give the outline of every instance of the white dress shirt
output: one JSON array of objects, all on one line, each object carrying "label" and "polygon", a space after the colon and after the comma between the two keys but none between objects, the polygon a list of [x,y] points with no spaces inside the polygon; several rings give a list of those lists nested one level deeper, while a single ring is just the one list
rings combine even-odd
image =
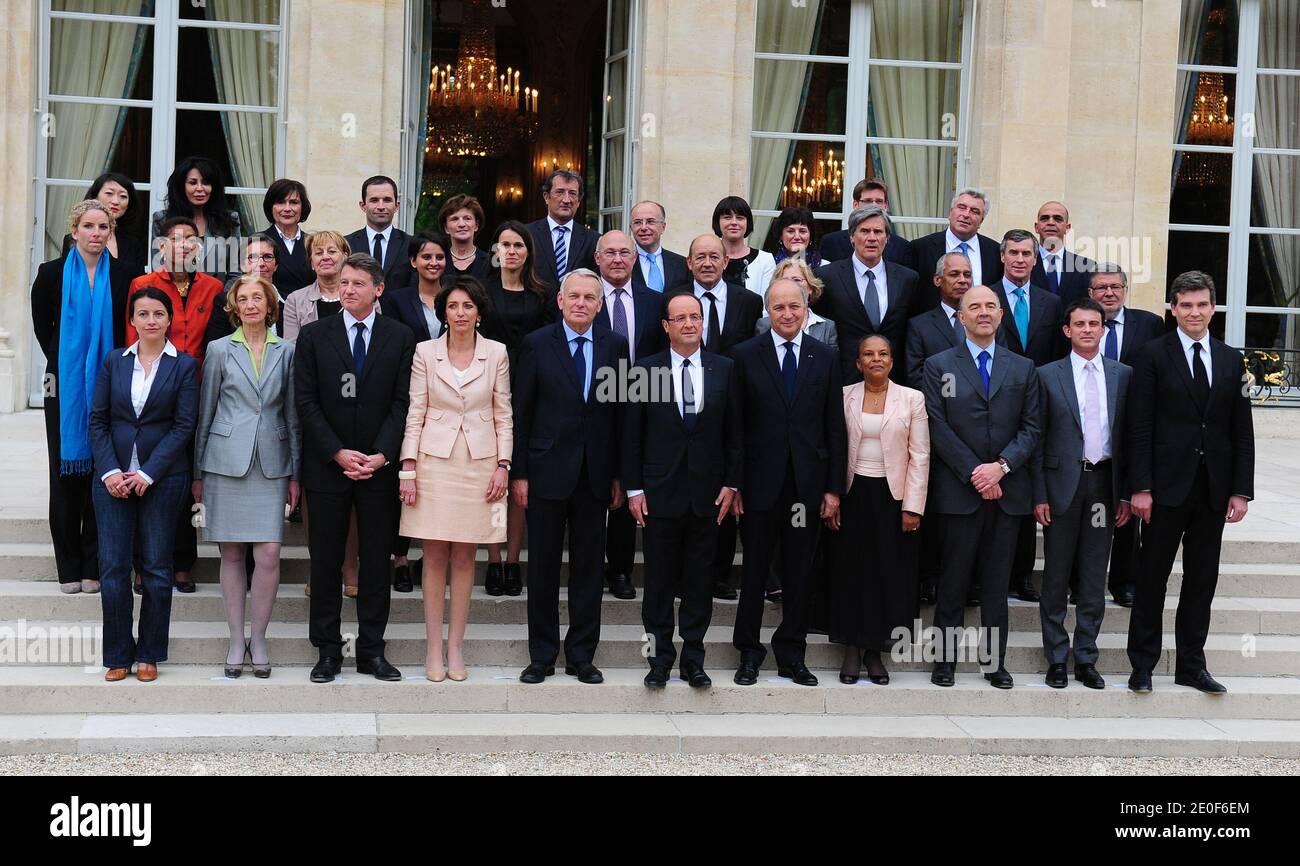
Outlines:
[{"label": "white dress shirt", "polygon": [[[982,262],[980,252],[979,237],[977,233],[965,242],[968,246],[968,256],[972,271],[972,285],[977,286],[985,284],[982,278]],[[949,227],[945,233],[946,252],[960,251],[959,246],[963,241],[954,234]]]},{"label": "white dress shirt", "polygon": [[431,338],[436,339],[440,336],[442,329],[442,325],[437,317],[435,307],[427,304],[420,300],[419,303]]},{"label": "white dress shirt", "polygon": [[[122,356],[134,356],[134,361],[131,385],[131,394],[132,408],[138,420],[146,403],[160,365],[161,354],[147,372],[144,368],[138,354],[140,343],[138,341],[123,351]],[[136,472],[152,486],[154,480],[141,471],[137,447],[133,445],[130,463],[127,472]],[[168,339],[164,344],[163,353],[174,358],[178,356],[178,350]],[[120,469],[113,469],[101,476],[101,481],[122,472]]]},{"label": "white dress shirt", "polygon": [[[689,374],[692,382],[694,398],[694,407],[697,418],[702,409],[704,396],[702,358],[702,351],[698,346],[694,353],[688,357],[679,355],[675,350],[669,349],[669,356],[675,400],[679,412],[684,418],[684,391],[682,385],[682,376],[686,368],[682,365],[685,360],[690,360]],[[630,498],[644,494],[644,488],[628,489],[625,494]]]},{"label": "white dress shirt", "polygon": [[1102,460],[1108,459],[1112,456],[1105,369],[1101,351],[1090,361],[1084,358],[1073,350],[1069,355],[1072,368],[1074,384],[1077,396],[1080,426],[1083,430],[1085,426],[1085,410],[1087,373],[1085,367],[1089,364],[1094,365],[1094,375],[1097,383],[1099,403],[1099,419],[1101,434]]},{"label": "white dress shirt", "polygon": [[[292,237],[285,236],[277,224],[275,230],[281,239],[289,253],[292,254],[297,243],[302,237],[302,231],[300,227],[295,235]],[[387,238],[385,241],[385,250],[386,248]]]},{"label": "white dress shirt", "polygon": [[[635,351],[636,329],[634,304],[632,298],[632,283],[630,279],[622,288],[621,304],[626,314],[628,331],[627,338],[629,349],[629,363],[636,363]],[[600,278],[604,295],[604,304],[610,323],[611,330],[613,330],[614,316],[615,292],[620,290],[602,277]]]},{"label": "white dress shirt", "polygon": [[[776,348],[777,356],[777,365],[780,369],[785,360],[785,355],[790,349],[785,348],[786,339],[780,336],[774,328],[769,332]],[[803,331],[801,330],[788,342],[793,342],[794,347],[796,370],[798,366]]]},{"label": "white dress shirt", "polygon": [[382,251],[384,259],[379,262],[382,268],[388,258],[393,229],[391,224],[381,232],[376,231],[368,224],[366,225],[367,243],[367,248],[363,251],[354,250],[353,252],[362,252],[372,255],[373,253],[375,237],[378,235],[383,237]]},{"label": "white dress shirt", "polygon": [[706,289],[697,280],[693,283],[695,296],[700,299],[703,309],[702,343],[708,343],[715,337],[708,332],[710,318],[709,311],[710,301],[704,297],[704,291],[712,291],[715,299],[712,303],[716,304],[719,328],[725,328],[726,291],[727,287],[725,281],[720,280],[712,289]]},{"label": "white dress shirt", "polygon": [[359,322],[365,325],[363,339],[368,357],[370,348],[378,306],[377,301],[367,318],[360,320],[356,319],[347,309],[343,309],[341,313],[345,326],[347,341],[350,348],[353,344],[356,336],[356,326]]},{"label": "white dress shirt", "polygon": [[1195,376],[1193,362],[1194,351],[1192,347],[1194,343],[1200,343],[1202,347],[1201,359],[1206,371],[1208,385],[1213,385],[1213,375],[1210,338],[1208,330],[1200,340],[1194,340],[1183,331],[1180,326],[1176,331],[1181,342],[1185,358],[1194,380]]},{"label": "white dress shirt", "polygon": [[[867,277],[868,270],[875,276],[875,290],[881,321],[887,313],[888,296],[886,275],[884,259],[880,259],[875,266],[869,267],[855,254],[853,260],[858,292],[865,310],[871,309],[867,303],[866,294],[871,285]],[[877,321],[873,323],[878,328],[881,322]]]},{"label": "white dress shirt", "polygon": [[1043,265],[1044,272],[1047,276],[1050,284],[1050,275],[1054,271],[1058,274],[1058,280],[1064,277],[1064,256],[1066,252],[1066,248],[1062,246],[1054,252],[1047,249],[1040,244],[1038,249],[1038,253]]}]

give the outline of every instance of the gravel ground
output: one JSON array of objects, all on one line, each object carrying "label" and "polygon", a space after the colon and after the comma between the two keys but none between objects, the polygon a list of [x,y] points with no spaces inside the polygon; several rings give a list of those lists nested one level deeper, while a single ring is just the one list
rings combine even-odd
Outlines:
[{"label": "gravel ground", "polygon": [[242,753],[218,754],[46,755],[0,757],[0,775],[467,775],[1027,775],[1300,775],[1300,760],[1264,758],[1165,758],[950,756],[912,755],[803,756],[599,754],[553,753],[440,754],[436,755],[319,753],[303,754]]}]

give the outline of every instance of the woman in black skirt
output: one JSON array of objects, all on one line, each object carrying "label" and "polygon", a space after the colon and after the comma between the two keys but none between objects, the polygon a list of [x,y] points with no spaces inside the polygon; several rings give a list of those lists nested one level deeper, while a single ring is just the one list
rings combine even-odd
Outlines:
[{"label": "woman in black skirt", "polygon": [[864,661],[872,682],[884,686],[890,679],[880,656],[897,642],[893,632],[899,627],[910,628],[917,611],[918,585],[917,560],[917,533],[926,500],[930,444],[924,397],[920,392],[889,381],[894,362],[893,346],[886,338],[872,334],[859,342],[857,365],[865,380],[844,387],[844,407],[848,437],[848,484],[832,544],[830,584],[830,640],[846,647],[839,679],[845,684],[857,683]]}]

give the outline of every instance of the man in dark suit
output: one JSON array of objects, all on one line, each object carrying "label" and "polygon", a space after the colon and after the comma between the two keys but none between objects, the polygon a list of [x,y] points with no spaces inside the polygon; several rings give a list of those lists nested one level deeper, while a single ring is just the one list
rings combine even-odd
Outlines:
[{"label": "man in dark suit", "polygon": [[[815,275],[825,283],[822,295],[815,308],[817,313],[835,322],[843,381],[850,384],[862,378],[857,366],[857,348],[862,338],[876,333],[888,338],[898,352],[905,348],[907,324],[918,282],[917,274],[908,268],[882,260],[882,253],[889,234],[888,219],[880,207],[869,205],[853,211],[849,219],[850,233],[855,249],[854,256],[819,268]],[[896,364],[891,377],[900,384],[907,379],[904,365]]]},{"label": "man in dark suit", "polygon": [[1008,626],[1007,592],[1013,547],[1020,518],[1032,514],[1032,486],[1028,467],[1040,436],[1040,399],[1034,363],[994,343],[1003,312],[997,294],[987,287],[976,286],[962,296],[960,317],[967,336],[965,343],[926,360],[924,386],[934,460],[931,467],[929,511],[944,515],[942,566],[934,623],[944,644],[931,681],[940,686],[954,686],[956,657],[953,640],[963,625],[964,603],[972,573],[977,573],[982,592],[980,658],[986,677],[996,688],[1011,688],[1014,680],[1004,667]]},{"label": "man in dark suit", "polygon": [[340,671],[344,648],[340,630],[342,569],[351,513],[356,511],[359,553],[357,670],[387,681],[401,680],[401,672],[384,658],[384,636],[390,607],[389,557],[398,533],[399,514],[397,466],[409,402],[409,379],[415,343],[411,330],[390,317],[380,315],[377,300],[384,288],[379,262],[365,253],[354,253],[344,262],[340,286],[341,314],[306,325],[297,337],[295,359],[295,397],[303,435],[302,481],[311,514],[309,533],[311,564],[310,637],[320,656],[310,675],[312,682],[331,682]]},{"label": "man in dark suit", "polygon": [[546,285],[560,286],[566,274],[576,269],[595,269],[594,253],[599,234],[576,221],[575,216],[579,211],[583,194],[582,177],[573,171],[558,169],[551,172],[542,187],[542,195],[547,208],[547,216],[526,225],[532,236],[536,259],[534,265],[538,278]]},{"label": "man in dark suit", "polygon": [[1133,668],[1128,687],[1135,692],[1150,692],[1152,671],[1161,658],[1166,589],[1175,556],[1182,545],[1183,574],[1175,626],[1176,655],[1175,682],[1215,695],[1227,692],[1206,670],[1204,647],[1209,628],[1225,522],[1236,523],[1244,517],[1253,494],[1254,442],[1251,406],[1243,384],[1243,362],[1241,354],[1208,334],[1215,307],[1215,286],[1209,274],[1193,271],[1179,275],[1170,286],[1171,308],[1178,329],[1145,345],[1134,362],[1129,415],[1129,482],[1133,513],[1146,523],[1141,536],[1141,562],[1128,637],[1128,656]]},{"label": "man in dark suit", "polygon": [[[853,210],[873,204],[887,213],[889,209],[887,184],[877,179],[864,179],[855,185],[853,193]],[[819,250],[822,263],[826,264],[848,258],[854,254],[854,248],[849,229],[829,233],[823,237]],[[911,243],[893,231],[892,227],[882,257],[886,261],[916,270],[916,266],[912,256]]]},{"label": "man in dark suit", "polygon": [[661,238],[666,228],[666,211],[661,204],[651,201],[642,201],[632,208],[630,215],[632,234],[636,242],[637,261],[632,270],[633,285],[640,289],[648,288],[660,294],[666,289],[688,282],[691,278],[686,258],[662,247]]},{"label": "man in dark suit", "polygon": [[[1125,307],[1128,286],[1126,274],[1118,265],[1106,262],[1097,264],[1090,280],[1090,296],[1101,305],[1105,313],[1106,333],[1103,338],[1101,350],[1104,357],[1132,366],[1142,347],[1165,333],[1165,323],[1160,316],[1145,310]],[[1111,555],[1108,587],[1116,603],[1125,607],[1132,607],[1138,566],[1140,520],[1131,520],[1115,529]]]},{"label": "man in dark suit", "polygon": [[[629,363],[662,351],[666,338],[661,321],[663,295],[644,288],[634,288],[631,275],[636,267],[635,245],[623,232],[616,230],[601,236],[597,243],[596,258],[602,286],[602,304],[595,320],[598,327],[612,330],[629,343]],[[609,512],[605,549],[607,563],[605,578],[610,593],[620,599],[633,599],[637,595],[630,576],[635,558],[636,525],[626,504]]]},{"label": "man in dark suit", "polygon": [[409,260],[409,235],[393,225],[400,204],[395,181],[385,176],[373,176],[364,180],[359,205],[366,218],[366,226],[351,233],[345,238],[353,252],[366,252],[380,262],[383,271],[385,291],[394,292],[407,286],[416,285],[418,281]]},{"label": "man in dark suit", "polygon": [[632,516],[644,528],[646,569],[642,623],[653,640],[645,686],[663,689],[676,656],[673,644],[675,590],[680,586],[681,678],[694,688],[709,688],[712,683],[704,669],[704,639],[712,614],[710,562],[715,549],[717,528],[729,513],[743,474],[743,448],[739,381],[731,359],[700,351],[703,326],[702,304],[692,295],[680,293],[669,298],[662,319],[671,350],[637,360],[650,385],[649,399],[628,402],[623,430],[622,472]]},{"label": "man in dark suit", "polygon": [[807,288],[783,278],[769,286],[766,308],[773,328],[735,347],[733,351],[742,391],[744,451],[743,497],[737,497],[744,551],[741,595],[732,638],[741,659],[733,681],[740,685],[754,685],[766,653],[760,641],[764,596],[776,542],[780,541],[783,588],[782,621],[770,640],[780,676],[810,687],[818,682],[805,663],[812,561],[822,520],[838,520],[840,498],[846,487],[847,440],[841,380],[835,351],[802,332],[808,304]]},{"label": "man in dark suit", "polygon": [[[1045,528],[1045,562],[1040,613],[1044,652],[1048,662],[1047,685],[1054,688],[1067,687],[1066,658],[1073,652],[1076,680],[1093,689],[1105,688],[1104,680],[1097,671],[1097,639],[1105,609],[1106,564],[1113,531],[1130,520],[1130,508],[1123,478],[1125,415],[1132,368],[1101,356],[1100,343],[1106,330],[1101,306],[1086,296],[1072,301],[1067,309],[1065,331],[1073,349],[1067,357],[1038,368],[1043,422],[1042,438],[1032,462],[1036,521]],[[1065,627],[1070,576],[1077,567],[1079,579],[1073,647]]]},{"label": "man in dark suit", "polygon": [[1068,211],[1064,204],[1058,201],[1048,201],[1039,208],[1034,227],[1038,240],[1037,260],[1032,273],[1032,282],[1046,288],[1061,300],[1063,308],[1078,298],[1087,296],[1090,278],[1096,263],[1067,249],[1065,243],[1071,228]]},{"label": "man in dark suit", "polygon": [[606,512],[623,504],[617,463],[620,405],[617,400],[602,399],[600,392],[609,375],[627,366],[628,342],[611,330],[594,326],[602,301],[600,277],[588,269],[569,270],[557,298],[562,320],[529,333],[521,344],[513,384],[514,435],[518,444],[510,477],[513,500],[526,510],[529,544],[527,607],[530,663],[520,674],[520,683],[537,684],[552,674],[560,648],[559,603],[560,569],[565,528],[569,529],[568,631],[564,640],[565,672],[588,684],[603,683],[603,676],[593,662],[599,640]]},{"label": "man in dark suit", "polygon": [[[972,285],[995,285],[1002,277],[1002,268],[997,241],[978,233],[990,207],[987,195],[978,189],[966,189],[957,193],[953,198],[948,216],[949,225],[947,229],[924,236],[911,242],[912,259],[919,274],[932,274],[940,256],[947,252],[958,251],[965,253],[972,262]],[[926,284],[919,291],[913,311],[914,315],[931,309],[939,303],[938,293]]]}]

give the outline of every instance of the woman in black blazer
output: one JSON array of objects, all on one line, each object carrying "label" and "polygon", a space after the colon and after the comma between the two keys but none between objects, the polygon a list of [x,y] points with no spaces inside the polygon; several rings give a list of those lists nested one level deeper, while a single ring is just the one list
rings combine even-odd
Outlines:
[{"label": "woman in black blazer", "polygon": [[262,234],[276,246],[276,266],[271,279],[282,301],[295,291],[311,284],[317,278],[311,268],[306,248],[306,242],[309,236],[300,226],[308,220],[312,208],[305,186],[299,181],[282,178],[271,183],[264,198],[263,210],[270,224]]},{"label": "woman in black blazer", "polygon": [[422,232],[411,238],[409,244],[410,263],[417,276],[417,283],[380,296],[383,314],[395,317],[415,333],[417,343],[439,337],[444,324],[438,320],[434,307],[434,302],[449,271],[448,267],[450,243],[446,237],[435,232]]},{"label": "woman in black blazer", "polygon": [[[172,559],[177,515],[190,485],[189,442],[195,430],[199,398],[197,361],[176,349],[166,336],[172,317],[171,299],[159,289],[145,286],[130,296],[131,323],[140,337],[129,349],[109,352],[96,381],[90,424],[96,480],[92,487],[100,540],[99,554],[104,621],[103,652],[108,682],[124,680],[135,662],[137,679],[147,683],[157,678],[157,663],[166,661],[173,579]],[[132,634],[133,597],[130,578],[137,540],[144,577],[138,640]]]},{"label": "woman in black blazer", "polygon": [[[84,198],[97,200],[106,205],[116,222],[106,244],[106,250],[121,266],[130,279],[144,274],[147,269],[148,254],[145,242],[137,233],[139,222],[136,211],[137,192],[133,183],[127,176],[114,172],[107,172],[94,179]],[[75,244],[70,233],[63,238],[62,255],[69,253]]]},{"label": "woman in black blazer", "polygon": [[482,280],[487,277],[492,267],[490,254],[474,246],[477,233],[482,230],[485,217],[483,210],[477,199],[472,196],[461,194],[452,197],[445,202],[438,214],[438,222],[442,233],[450,242],[447,252],[447,271],[452,277],[463,274]]},{"label": "woman in black blazer", "polygon": [[[108,206],[93,198],[74,205],[68,217],[73,251],[39,266],[31,291],[33,329],[47,361],[43,389],[49,468],[49,522],[60,587],[64,593],[100,591],[97,534],[91,496],[91,456],[88,423],[94,379],[105,353],[124,344],[127,294],[132,276],[123,263],[107,253],[106,246],[116,223]],[[61,340],[66,327],[76,329],[75,340]],[[68,379],[66,388],[59,388],[61,361]]]}]

